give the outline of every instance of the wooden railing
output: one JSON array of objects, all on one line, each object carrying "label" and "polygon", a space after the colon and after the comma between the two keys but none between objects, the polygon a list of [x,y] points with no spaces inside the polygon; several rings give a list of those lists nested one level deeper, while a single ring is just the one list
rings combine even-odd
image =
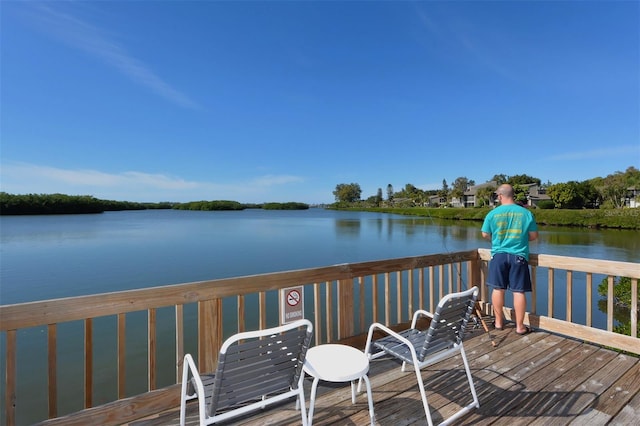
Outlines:
[{"label": "wooden railing", "polygon": [[[485,280],[490,251],[481,250],[383,260],[150,288],[105,294],[0,306],[0,331],[5,342],[4,365],[4,423],[8,425],[31,423],[49,418],[50,424],[121,424],[179,405],[178,385],[183,357],[186,352],[196,353],[201,371],[214,370],[218,351],[224,339],[235,332],[276,325],[279,320],[279,291],[294,286],[304,286],[305,316],[315,322],[315,344],[330,342],[364,333],[370,323],[376,321],[391,325],[408,321],[416,308],[432,310],[444,294],[479,285],[484,309],[491,312]],[[634,353],[640,353],[640,342],[637,338],[637,292],[640,264],[533,254],[530,261],[535,288],[527,320],[533,326]],[[613,333],[613,285],[615,277],[629,277],[632,282],[631,337]],[[602,276],[609,281],[609,292],[606,330],[593,327],[593,286]],[[21,364],[26,358],[20,348],[34,340],[34,335],[46,335],[42,349],[29,350],[40,355],[43,374],[34,380],[37,370]],[[572,321],[576,294],[586,294],[586,320],[583,325]],[[140,336],[140,314],[145,316],[144,355],[129,353],[127,347],[141,347],[130,335]],[[563,318],[555,318],[554,300],[558,287],[564,287],[566,305]],[[69,339],[82,353],[77,362],[67,362],[67,355],[58,359]],[[537,302],[540,288],[547,288],[547,308],[544,316],[538,313]],[[110,372],[115,384],[112,395],[104,395],[105,381],[104,372]],[[38,406],[48,407],[39,419],[28,418]],[[142,374],[137,367],[142,355],[147,372]],[[113,356],[104,356],[100,348],[112,347]],[[22,384],[23,375],[30,375],[29,381],[42,386]],[[557,271],[565,271],[565,277],[557,278]],[[505,313],[510,319],[512,310],[505,307]],[[70,339],[67,328],[75,329]],[[60,404],[74,407],[59,409]]]},{"label": "wooden railing", "polygon": [[[640,263],[622,262],[594,259],[538,254],[532,254],[530,261],[533,289],[531,301],[525,322],[539,328],[640,355],[640,341],[638,337],[638,281],[640,277]],[[629,316],[630,336],[614,333],[614,290],[615,278],[631,278],[631,303]],[[593,326],[594,302],[596,302],[593,289],[603,279],[607,280],[606,315],[606,327],[602,329]],[[573,313],[577,306],[577,295],[584,297],[584,321],[579,322],[574,319]],[[546,288],[546,312],[542,315],[538,313],[537,299],[545,299],[545,295],[538,294],[541,288]],[[564,298],[563,315],[556,314],[559,309],[556,305],[556,291],[563,292]],[[490,258],[490,251],[486,249],[479,249],[480,258],[486,266]],[[512,309],[504,309],[509,320],[513,317]],[[546,278],[539,273],[546,270]]]}]

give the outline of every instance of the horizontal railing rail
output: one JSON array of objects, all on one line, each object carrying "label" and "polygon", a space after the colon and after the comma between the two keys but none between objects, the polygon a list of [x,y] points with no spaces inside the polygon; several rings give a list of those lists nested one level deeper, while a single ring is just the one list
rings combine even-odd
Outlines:
[{"label": "horizontal railing rail", "polygon": [[[490,255],[488,249],[382,260],[149,288],[112,293],[0,306],[0,329],[4,343],[4,422],[9,425],[31,423],[49,418],[51,424],[120,424],[156,413],[179,404],[178,384],[184,353],[196,353],[202,371],[215,369],[218,350],[224,339],[235,332],[272,326],[279,321],[280,290],[296,286],[303,286],[305,316],[315,322],[315,344],[331,342],[364,333],[372,321],[393,325],[408,321],[414,309],[423,308],[433,311],[436,303],[445,294],[479,284],[484,307],[490,311],[485,280]],[[637,331],[637,282],[640,275],[640,264],[533,254],[531,263],[534,292],[527,320],[535,326],[630,352],[640,353]],[[605,330],[592,325],[593,285],[601,275],[609,282],[609,300],[613,300],[613,284],[616,277],[631,277],[633,294],[630,318],[632,337],[613,333],[613,304],[609,304]],[[587,295],[587,318],[582,325],[573,321],[574,296],[581,287],[574,283],[577,272],[586,274],[584,289]],[[559,287],[565,296],[564,318],[557,318],[555,303]],[[23,357],[21,348],[38,339],[43,347]],[[537,300],[545,296],[538,291],[544,287],[547,295],[547,312],[538,313]],[[39,369],[24,364],[36,355],[40,355],[41,376],[33,378]],[[45,406],[47,410],[34,420],[33,406]],[[567,271],[565,279],[555,278],[558,271]],[[31,375],[28,385],[21,382],[24,375]],[[42,389],[33,391],[34,383],[41,385]],[[505,308],[505,313],[509,319],[512,311]],[[74,356],[77,362],[67,362]]]}]

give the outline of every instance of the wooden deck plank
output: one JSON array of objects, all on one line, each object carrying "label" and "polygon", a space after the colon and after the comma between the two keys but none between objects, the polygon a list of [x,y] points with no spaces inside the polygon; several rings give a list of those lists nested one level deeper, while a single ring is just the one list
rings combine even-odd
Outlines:
[{"label": "wooden deck plank", "polygon": [[[542,416],[549,418],[549,423],[556,424],[559,418],[569,416],[570,412],[557,411],[553,413],[549,411],[548,406],[553,404],[558,399],[568,395],[572,391],[561,390],[555,385],[565,380],[563,376],[569,371],[574,370],[598,349],[588,345],[583,345],[573,341],[573,345],[563,345],[562,350],[563,355],[544,368],[544,374],[533,373],[520,383],[525,386],[526,391],[518,393],[514,399],[501,406],[500,410],[495,412],[497,418],[493,425],[509,425],[530,424],[533,419],[538,419]],[[485,421],[491,421],[488,417]]]},{"label": "wooden deck plank", "polygon": [[[576,388],[575,392],[579,395],[574,404],[580,413],[570,424],[606,424],[610,416],[601,411],[602,405],[612,402],[602,398],[613,384],[636,364],[638,363],[638,358],[631,357],[619,354],[613,359],[604,365],[592,375],[586,378],[584,382]],[[636,388],[634,393],[638,393],[638,388]]]},{"label": "wooden deck plank", "polygon": [[[488,335],[481,330],[472,331],[465,342],[465,348],[480,401],[481,408],[473,411],[455,424],[472,425],[549,425],[583,424],[607,425],[627,425],[636,420],[640,409],[640,359],[576,340],[542,331],[538,331],[523,337],[517,335],[511,326],[502,331],[490,331],[497,346],[492,346]],[[413,368],[401,373],[399,363],[383,357],[371,362],[370,373],[377,425],[409,425],[425,423],[425,416]],[[436,424],[472,400],[460,356],[456,356],[421,371],[433,419]],[[365,391],[357,396],[356,404],[352,404],[349,383],[320,383],[313,424],[317,426],[340,425],[369,425],[368,405]],[[225,424],[254,426],[265,425],[300,425],[300,414],[293,400]],[[165,426],[178,424],[178,412],[174,409],[171,413],[132,423],[131,426]],[[194,416],[188,416],[188,425],[196,425]],[[305,383],[307,399],[311,382],[308,378]]]},{"label": "wooden deck plank", "polygon": [[[497,409],[508,403],[519,394],[526,391],[525,385],[521,383],[522,379],[533,373],[533,368],[543,366],[551,361],[561,353],[560,347],[567,342],[561,337],[542,332],[537,332],[514,340],[510,340],[499,349],[489,354],[479,362],[472,362],[472,372],[476,381],[480,403],[480,407],[461,420],[460,424],[478,424],[489,418],[494,418]],[[506,338],[513,339],[510,335]]]},{"label": "wooden deck plank", "polygon": [[610,424],[613,425],[627,425],[637,423],[638,419],[640,419],[640,392],[637,392],[635,396],[612,420]]},{"label": "wooden deck plank", "polygon": [[640,363],[634,358],[630,358],[634,363],[632,367],[628,369],[624,375],[618,380],[603,394],[595,408],[613,417],[628,403],[640,387]]},{"label": "wooden deck plank", "polygon": [[512,422],[515,424],[528,424],[532,426],[542,426],[552,424],[556,425],[567,424],[574,419],[572,417],[567,420],[566,415],[579,409],[574,405],[576,398],[580,394],[575,389],[584,381],[584,377],[588,377],[592,375],[604,365],[611,361],[617,354],[611,350],[597,348],[586,344],[582,350],[593,350],[588,357],[573,368],[569,369],[567,373],[553,381],[547,388],[550,393],[546,402],[541,408],[545,414],[537,417],[534,421],[527,423],[523,423],[519,421]]}]

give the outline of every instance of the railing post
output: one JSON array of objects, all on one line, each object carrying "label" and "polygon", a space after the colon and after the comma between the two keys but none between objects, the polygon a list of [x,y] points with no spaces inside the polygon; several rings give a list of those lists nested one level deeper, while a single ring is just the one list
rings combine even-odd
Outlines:
[{"label": "railing post", "polygon": [[350,337],[354,335],[354,298],[353,279],[340,279],[338,282],[338,329],[338,340],[346,337]]},{"label": "railing post", "polygon": [[93,319],[90,318],[85,319],[84,340],[84,408],[92,407],[93,403]]},{"label": "railing post", "polygon": [[631,308],[630,313],[631,327],[631,336],[633,337],[637,336],[638,330],[638,279],[631,279]]},{"label": "railing post", "polygon": [[182,370],[184,354],[184,306],[180,304],[175,306],[175,328],[176,332],[175,337],[176,363],[176,382],[180,383],[182,379]]},{"label": "railing post", "polygon": [[156,354],[157,348],[157,334],[156,330],[157,322],[157,310],[154,308],[148,310],[148,349],[147,353],[148,359],[147,361],[148,365],[148,390],[155,390],[157,386],[157,370],[156,372],[157,364],[156,360],[157,358]]},{"label": "railing post", "polygon": [[469,287],[478,286],[480,290],[480,300],[486,301],[485,287],[481,281],[481,260],[479,256],[476,259],[469,261],[467,282],[469,283]]},{"label": "railing post", "polygon": [[211,372],[215,370],[218,359],[219,350],[222,345],[222,299],[211,299],[202,301],[198,303],[198,349],[199,357],[198,362],[200,371],[205,372]]},{"label": "railing post", "polygon": [[47,332],[48,340],[47,349],[48,355],[48,414],[49,418],[57,417],[57,360],[57,324],[49,324]]},{"label": "railing post", "polygon": [[126,317],[126,313],[119,313],[117,317],[117,379],[118,399],[124,398],[126,394]]},{"label": "railing post", "polygon": [[6,350],[5,373],[5,420],[7,426],[14,426],[16,423],[16,412],[17,364],[17,358],[16,354],[17,350],[17,330],[8,330],[6,334]]}]

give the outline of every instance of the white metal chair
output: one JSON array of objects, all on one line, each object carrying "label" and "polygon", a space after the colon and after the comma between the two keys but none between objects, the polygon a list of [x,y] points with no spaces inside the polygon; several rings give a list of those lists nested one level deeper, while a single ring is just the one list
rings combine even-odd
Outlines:
[{"label": "white metal chair", "polygon": [[200,374],[190,354],[185,355],[183,368],[181,398],[180,425],[184,425],[186,416],[186,401],[197,398],[199,411],[199,425],[206,425],[216,423],[260,409],[268,405],[296,396],[301,410],[302,425],[307,426],[307,418],[305,406],[302,369],[307,350],[311,343],[313,327],[310,321],[303,319],[282,326],[256,331],[239,333],[227,339],[220,349],[216,373]]},{"label": "white metal chair", "polygon": [[[442,298],[438,304],[434,314],[424,310],[418,310],[414,313],[410,329],[398,333],[379,323],[374,323],[370,326],[365,349],[365,353],[371,360],[388,354],[402,361],[402,372],[408,363],[413,365],[417,379],[425,412],[429,426],[433,425],[424,385],[421,374],[421,369],[460,352],[463,361],[473,400],[472,402],[442,422],[441,425],[450,424],[461,417],[474,408],[479,408],[479,403],[463,345],[464,332],[473,312],[478,295],[478,288],[474,287],[466,291],[447,295]],[[419,318],[424,316],[431,317],[430,327],[426,330],[418,330],[416,326]],[[382,331],[388,335],[375,341],[372,340],[375,329]]]}]

